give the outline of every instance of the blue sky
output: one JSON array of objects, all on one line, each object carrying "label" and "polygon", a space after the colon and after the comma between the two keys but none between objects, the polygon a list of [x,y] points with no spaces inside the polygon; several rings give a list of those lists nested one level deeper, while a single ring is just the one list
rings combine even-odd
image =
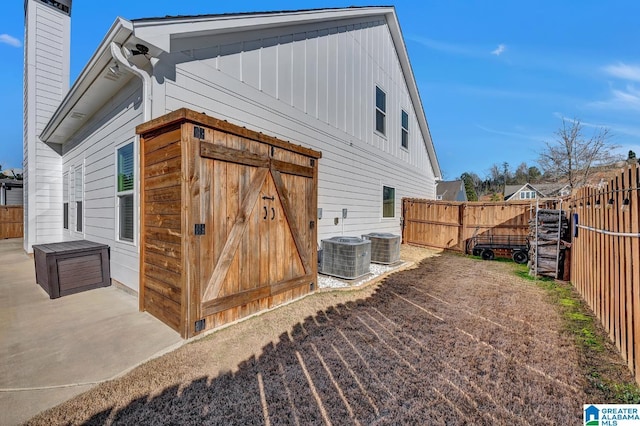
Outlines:
[{"label": "blue sky", "polygon": [[[544,141],[552,140],[563,117],[581,119],[587,132],[598,126],[609,127],[622,154],[632,149],[640,155],[640,26],[636,23],[640,12],[640,1],[547,1],[527,2],[501,1],[429,1],[397,1],[395,5],[441,166],[446,178],[452,179],[469,170],[484,176],[492,164],[508,162],[514,169],[522,160],[533,166]],[[344,3],[308,0],[303,3],[290,1],[236,1],[232,2],[119,0],[100,2],[76,0],[73,7],[71,71],[72,83],[94,51],[117,16],[129,19],[174,15],[373,5],[388,5],[388,1],[349,1]],[[5,168],[22,166],[22,79],[24,20],[23,1],[7,1],[0,22],[0,53],[6,60],[0,70],[0,79],[3,83],[0,93],[0,133],[3,137],[0,147],[0,164]]]}]

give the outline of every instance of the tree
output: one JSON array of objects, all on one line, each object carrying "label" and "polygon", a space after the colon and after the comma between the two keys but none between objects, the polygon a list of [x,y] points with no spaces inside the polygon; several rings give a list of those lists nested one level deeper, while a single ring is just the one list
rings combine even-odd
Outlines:
[{"label": "tree", "polygon": [[476,192],[475,187],[474,177],[469,173],[463,173],[460,178],[463,181],[468,201],[477,201],[478,197]]},{"label": "tree", "polygon": [[571,189],[585,184],[592,172],[594,166],[615,162],[616,156],[611,152],[617,147],[611,144],[609,140],[611,136],[609,129],[604,127],[595,129],[590,137],[585,137],[583,131],[584,127],[579,119],[569,121],[563,118],[561,127],[555,133],[555,140],[545,143],[546,147],[539,155],[538,164],[542,167],[546,174],[559,178],[566,178]]},{"label": "tree", "polygon": [[505,161],[502,165],[502,185],[504,186],[508,184],[510,182],[511,178],[511,173],[509,164]]},{"label": "tree", "polygon": [[528,182],[531,183],[535,183],[542,177],[542,173],[541,172],[536,166],[533,166],[528,168]]},{"label": "tree", "polygon": [[529,168],[525,162],[523,162],[518,166],[516,170],[513,178],[510,183],[515,184],[522,185],[528,182],[529,180]]}]

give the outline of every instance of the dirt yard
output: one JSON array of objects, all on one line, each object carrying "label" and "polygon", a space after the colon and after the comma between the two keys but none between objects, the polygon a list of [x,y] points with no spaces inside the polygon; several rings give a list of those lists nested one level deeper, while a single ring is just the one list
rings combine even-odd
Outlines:
[{"label": "dirt yard", "polygon": [[31,420],[30,424],[225,424],[357,424],[485,424],[489,425],[577,424],[582,421],[582,404],[590,402],[585,392],[587,382],[573,338],[562,331],[562,317],[545,292],[530,281],[514,276],[511,263],[486,262],[455,255],[431,255],[416,268],[391,275],[381,283],[355,292],[323,292],[217,332],[136,369],[120,379],[106,383]]}]

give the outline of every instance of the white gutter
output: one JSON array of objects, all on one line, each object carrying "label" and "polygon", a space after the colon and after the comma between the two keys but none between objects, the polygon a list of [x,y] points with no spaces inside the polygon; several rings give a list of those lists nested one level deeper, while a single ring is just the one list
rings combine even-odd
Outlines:
[{"label": "white gutter", "polygon": [[[110,48],[111,54],[113,58],[117,63],[130,71],[142,79],[143,85],[143,122],[151,121],[152,111],[152,82],[150,73],[141,68],[138,67],[128,61],[123,52],[124,48],[116,43],[111,41]],[[151,58],[150,61],[152,68],[157,63],[158,59],[156,58]]]}]

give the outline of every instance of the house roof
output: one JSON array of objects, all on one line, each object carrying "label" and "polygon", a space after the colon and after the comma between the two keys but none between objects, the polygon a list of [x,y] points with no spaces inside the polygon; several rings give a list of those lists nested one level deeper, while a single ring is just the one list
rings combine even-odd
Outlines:
[{"label": "house roof", "polygon": [[[233,32],[282,27],[300,24],[377,16],[384,18],[389,28],[418,122],[436,179],[441,178],[441,172],[420,96],[396,14],[393,6],[377,7],[358,7],[327,9],[314,9],[287,11],[185,16],[169,16],[161,18],[147,18],[132,20],[117,18],[109,31],[45,127],[40,136],[43,141],[62,144],[77,132],[99,109],[109,99],[134,76],[127,70],[116,76],[108,70],[114,62],[109,48],[113,42],[132,51],[137,49],[136,44],[143,44],[149,48],[149,55],[156,58],[163,53],[180,50],[180,41],[189,37],[218,35]],[[139,67],[145,66],[144,55],[131,56],[128,60]]]},{"label": "house roof", "polygon": [[537,193],[544,196],[544,195],[529,183],[526,183],[522,185],[505,185],[504,198],[505,201],[510,199],[513,195],[523,190],[535,191]]},{"label": "house roof", "polygon": [[538,183],[534,184],[526,183],[522,185],[505,185],[504,199],[507,200],[511,198],[515,194],[521,191],[526,189],[535,191],[542,198],[555,196],[563,189],[569,185],[566,183]]},{"label": "house roof", "polygon": [[437,183],[437,187],[436,189],[438,197],[445,201],[456,201],[457,194],[461,189],[463,182],[462,180],[457,180],[453,181],[441,181]]},{"label": "house roof", "polygon": [[555,183],[540,183],[534,184],[535,189],[541,193],[548,197],[555,195],[570,184],[562,182],[557,182]]},{"label": "house roof", "polygon": [[0,178],[0,186],[9,187],[22,188],[23,186],[23,182],[24,181],[20,180],[5,178]]},{"label": "house roof", "polygon": [[[150,17],[133,19],[132,22],[137,22],[152,21],[166,19],[202,19],[234,17],[239,17],[257,15],[273,15],[291,13],[313,12],[350,9],[360,9],[371,8],[371,6],[349,6],[347,7],[335,7],[300,9],[287,9],[276,11],[232,12],[213,14],[185,15],[166,15],[163,17]],[[381,5],[376,7],[382,7],[386,8],[393,7],[392,5],[385,6]]]}]

